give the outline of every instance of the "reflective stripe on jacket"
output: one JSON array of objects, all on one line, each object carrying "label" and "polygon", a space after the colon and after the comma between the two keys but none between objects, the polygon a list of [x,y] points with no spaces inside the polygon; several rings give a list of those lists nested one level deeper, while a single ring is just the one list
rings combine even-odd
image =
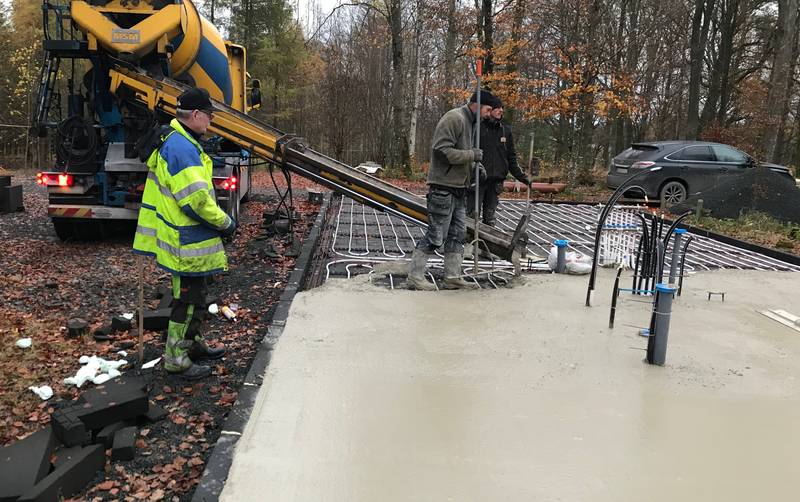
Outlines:
[{"label": "reflective stripe on jacket", "polygon": [[227,269],[227,260],[219,233],[234,223],[217,205],[212,182],[212,162],[195,139],[187,132],[176,118],[169,123],[173,130],[168,134],[161,147],[153,151],[147,162],[149,170],[144,192],[133,246],[134,252],[155,257],[159,266],[173,274],[182,275],[210,275]]}]

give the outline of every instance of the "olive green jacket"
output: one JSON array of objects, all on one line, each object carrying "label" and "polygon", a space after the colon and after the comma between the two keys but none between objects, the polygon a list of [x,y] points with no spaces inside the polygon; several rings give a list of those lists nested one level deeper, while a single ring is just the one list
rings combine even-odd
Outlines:
[{"label": "olive green jacket", "polygon": [[475,116],[466,105],[451,110],[444,114],[439,121],[435,129],[432,142],[432,154],[428,174],[427,183],[457,188],[464,188],[469,186],[470,175],[474,160],[472,149],[474,144],[474,130]]}]

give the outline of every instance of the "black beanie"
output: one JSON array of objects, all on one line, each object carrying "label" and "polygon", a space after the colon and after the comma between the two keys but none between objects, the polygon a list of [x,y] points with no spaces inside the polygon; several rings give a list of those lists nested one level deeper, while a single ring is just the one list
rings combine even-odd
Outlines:
[{"label": "black beanie", "polygon": [[[490,92],[486,90],[480,90],[480,100],[482,105],[488,105],[493,108],[497,107],[498,99]],[[477,92],[473,92],[473,93],[468,103],[477,103]]]}]

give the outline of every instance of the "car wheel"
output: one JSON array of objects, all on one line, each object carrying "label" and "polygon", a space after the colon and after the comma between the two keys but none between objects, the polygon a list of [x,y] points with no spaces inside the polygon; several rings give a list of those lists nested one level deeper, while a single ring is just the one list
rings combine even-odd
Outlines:
[{"label": "car wheel", "polygon": [[663,186],[659,194],[660,199],[664,201],[669,205],[675,205],[684,202],[687,198],[687,188],[681,181],[670,181]]}]

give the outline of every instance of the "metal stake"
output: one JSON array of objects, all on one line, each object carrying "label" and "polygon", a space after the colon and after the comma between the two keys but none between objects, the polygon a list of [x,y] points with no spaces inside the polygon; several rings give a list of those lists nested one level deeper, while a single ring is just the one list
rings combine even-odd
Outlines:
[{"label": "metal stake", "polygon": [[144,263],[143,256],[137,254],[137,264],[139,281],[138,288],[138,361],[139,371],[141,371],[143,363],[143,309],[143,295],[144,273]]},{"label": "metal stake", "polygon": [[[478,265],[480,249],[479,222],[481,218],[480,193],[480,177],[479,162],[475,160],[474,165],[475,197],[474,228],[473,261],[474,259],[473,273],[477,276],[479,269]],[[475,132],[474,130],[475,138],[474,144],[476,149],[480,148],[481,101],[481,86],[482,60],[478,59],[476,63],[476,103],[477,107],[476,111]]]}]

